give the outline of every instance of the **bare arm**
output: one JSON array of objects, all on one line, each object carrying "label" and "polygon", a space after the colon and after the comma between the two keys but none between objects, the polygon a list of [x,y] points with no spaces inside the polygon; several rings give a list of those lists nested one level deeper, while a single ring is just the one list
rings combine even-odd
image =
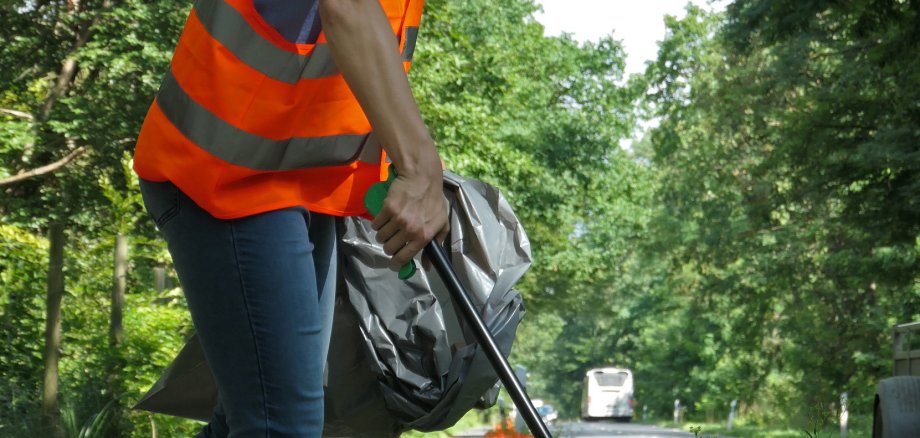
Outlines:
[{"label": "bare arm", "polygon": [[396,41],[386,16],[377,0],[320,0],[320,13],[326,38],[337,65],[368,118],[376,134],[399,171],[399,175],[391,186],[382,210],[373,223],[379,241],[383,243],[385,252],[393,257],[393,263],[398,266],[410,260],[433,238],[444,239],[448,230],[446,207],[442,189],[442,173],[440,160],[432,139],[422,120],[403,68]]}]

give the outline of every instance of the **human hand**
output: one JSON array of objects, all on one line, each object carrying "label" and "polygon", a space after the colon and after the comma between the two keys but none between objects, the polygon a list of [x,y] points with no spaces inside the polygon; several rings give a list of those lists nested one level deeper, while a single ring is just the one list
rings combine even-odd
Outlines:
[{"label": "human hand", "polygon": [[410,261],[433,239],[443,242],[449,231],[449,226],[447,214],[447,202],[443,194],[443,175],[441,169],[437,168],[416,172],[399,172],[389,187],[383,206],[372,223],[372,227],[377,231],[376,238],[383,246],[384,252],[392,257],[391,261],[394,266],[400,266]]}]

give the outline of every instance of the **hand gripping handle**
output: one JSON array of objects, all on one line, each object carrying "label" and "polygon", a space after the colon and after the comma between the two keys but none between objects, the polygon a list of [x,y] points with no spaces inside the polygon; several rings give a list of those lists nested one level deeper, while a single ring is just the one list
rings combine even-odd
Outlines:
[{"label": "hand gripping handle", "polygon": [[[373,184],[367,191],[364,198],[365,207],[372,216],[376,217],[382,209],[388,190],[393,181],[397,175],[396,167],[390,165],[390,171],[387,180]],[[412,277],[418,269],[413,259],[399,268],[398,277],[404,281]]]}]

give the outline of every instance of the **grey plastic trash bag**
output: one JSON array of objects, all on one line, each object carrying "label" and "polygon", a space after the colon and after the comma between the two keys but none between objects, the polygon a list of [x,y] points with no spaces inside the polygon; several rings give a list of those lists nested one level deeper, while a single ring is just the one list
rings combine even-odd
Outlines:
[{"label": "grey plastic trash bag", "polygon": [[197,335],[193,335],[160,378],[134,408],[176,416],[195,419],[203,421],[208,421],[217,402],[218,391],[211,371],[207,363]]},{"label": "grey plastic trash bag", "polygon": [[[342,337],[355,340],[355,335],[346,331],[357,331],[366,355],[358,357],[341,343],[330,349],[327,400],[333,403],[326,410],[327,433],[345,436],[380,436],[378,431],[410,428],[423,431],[442,430],[452,425],[477,404],[482,408],[495,403],[497,375],[454,308],[449,292],[435,271],[421,269],[407,281],[393,281],[397,274],[388,265],[388,258],[377,243],[369,221],[359,218],[341,218],[338,223],[340,264],[346,296],[337,300],[336,321],[342,322],[333,329],[334,344]],[[511,288],[529,267],[531,260],[529,241],[507,202],[496,189],[483,183],[445,172],[445,193],[451,204],[451,231],[446,247],[453,268],[468,287],[473,301],[502,352],[507,355],[510,351],[515,331],[523,315],[521,296]],[[390,417],[378,424],[352,420],[367,411],[367,401],[381,399]],[[356,364],[353,375],[336,367]],[[353,381],[373,384],[353,385]]]},{"label": "grey plastic trash bag", "polygon": [[[394,436],[407,429],[430,431],[450,427],[474,406],[483,407],[493,404],[497,393],[497,376],[454,308],[450,295],[434,271],[421,269],[408,281],[399,280],[375,238],[369,222],[360,218],[339,218],[337,225],[340,263],[332,338],[326,370],[326,436],[371,437]],[[453,267],[469,289],[482,318],[504,355],[508,355],[523,309],[520,294],[511,288],[531,265],[530,244],[518,220],[498,190],[486,184],[445,172],[444,187],[451,206],[451,232],[446,245]],[[135,408],[208,421],[217,401],[217,390],[196,337],[192,338]]]}]

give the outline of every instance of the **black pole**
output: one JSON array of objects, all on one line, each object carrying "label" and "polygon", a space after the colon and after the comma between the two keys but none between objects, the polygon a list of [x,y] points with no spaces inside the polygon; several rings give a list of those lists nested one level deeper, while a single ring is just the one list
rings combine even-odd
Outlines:
[{"label": "black pole", "polygon": [[445,252],[439,245],[432,241],[425,247],[425,252],[451,293],[458,305],[463,316],[471,326],[477,340],[483,348],[492,366],[518,409],[519,415],[523,415],[528,427],[535,438],[553,438],[513,372],[509,364],[495,343],[469,297],[468,292],[452,268]]}]

